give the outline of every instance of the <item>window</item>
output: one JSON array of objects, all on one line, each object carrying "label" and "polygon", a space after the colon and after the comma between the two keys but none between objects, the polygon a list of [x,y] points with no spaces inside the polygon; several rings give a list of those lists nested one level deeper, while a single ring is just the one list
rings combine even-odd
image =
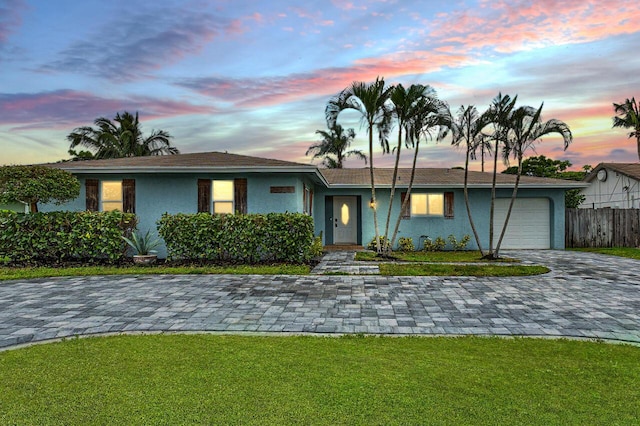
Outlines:
[{"label": "window", "polygon": [[419,194],[411,193],[411,216],[444,216],[444,196],[442,193],[438,194]]},{"label": "window", "polygon": [[212,195],[213,209],[213,213],[220,214],[224,213],[229,214],[234,214],[234,182],[231,180],[213,180],[212,185],[213,191]]},{"label": "window", "polygon": [[86,209],[89,211],[109,211],[118,210],[129,213],[135,213],[135,180],[131,179],[100,181],[96,179],[88,179],[85,181]]},{"label": "window", "polygon": [[242,178],[231,180],[220,180],[198,179],[197,184],[197,212],[208,212],[232,214],[247,214],[247,179]]},{"label": "window", "polygon": [[101,181],[101,211],[123,210],[123,206],[122,181]]}]

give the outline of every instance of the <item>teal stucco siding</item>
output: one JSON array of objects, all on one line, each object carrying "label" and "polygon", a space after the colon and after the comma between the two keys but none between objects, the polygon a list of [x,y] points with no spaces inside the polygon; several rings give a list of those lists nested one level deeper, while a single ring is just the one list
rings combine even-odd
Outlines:
[{"label": "teal stucco siding", "polygon": [[[247,213],[292,212],[302,212],[303,204],[303,189],[302,176],[295,174],[261,173],[227,174],[201,173],[185,174],[152,174],[97,174],[80,176],[81,188],[79,197],[68,203],[61,205],[45,204],[39,209],[44,212],[57,210],[84,211],[86,207],[85,179],[96,179],[103,181],[130,179],[135,179],[135,212],[138,218],[138,230],[143,233],[148,230],[157,235],[157,222],[164,213],[196,213],[198,206],[198,179],[209,179],[230,180],[241,178],[247,178]],[[273,193],[269,190],[273,187],[293,187],[295,192]],[[163,244],[158,250],[159,257],[166,257],[166,248]]]},{"label": "teal stucco siding", "polygon": [[[477,248],[466,210],[463,189],[441,188],[419,188],[412,190],[412,194],[423,193],[436,193],[453,192],[453,218],[441,216],[413,217],[401,220],[397,237],[411,237],[418,248],[422,236],[428,236],[433,240],[438,237],[446,238],[452,234],[459,240],[467,234],[472,237],[467,248],[473,249]],[[326,197],[345,196],[360,196],[362,201],[361,243],[366,246],[375,236],[373,212],[369,205],[371,194],[370,189],[335,189],[317,188],[314,212],[316,234],[323,230],[323,243],[333,244],[331,221],[327,216],[332,214],[332,210],[326,208]],[[545,198],[549,200],[550,228],[550,244],[552,249],[564,249],[564,189],[529,189],[523,188],[518,191],[518,198]],[[487,248],[489,244],[490,189],[470,189],[469,198],[475,226],[478,231],[483,248]],[[379,235],[384,235],[387,220],[390,192],[388,188],[376,190]],[[396,189],[389,227],[389,236],[391,236],[400,212],[401,200],[401,192],[406,192],[406,189]],[[497,197],[507,199],[511,197],[511,190],[497,190]],[[496,231],[494,235],[494,242],[500,237]]]}]

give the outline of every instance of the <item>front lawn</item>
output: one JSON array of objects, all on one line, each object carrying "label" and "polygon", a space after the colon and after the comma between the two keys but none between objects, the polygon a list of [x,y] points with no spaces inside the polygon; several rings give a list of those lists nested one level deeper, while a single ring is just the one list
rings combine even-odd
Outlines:
[{"label": "front lawn", "polygon": [[538,275],[547,273],[551,270],[545,266],[529,265],[497,265],[493,264],[483,265],[475,265],[436,263],[381,263],[379,266],[381,275],[394,276],[464,276],[487,277],[522,276]]},{"label": "front lawn", "polygon": [[351,337],[347,338],[226,336],[214,335],[154,335],[75,339],[0,353],[0,424],[274,424],[478,424],[635,424],[640,416],[640,390],[639,347],[564,340],[479,338],[423,338]]},{"label": "front lawn", "polygon": [[613,247],[611,248],[572,248],[567,250],[588,252],[604,254],[617,256],[640,260],[640,248],[622,247]]},{"label": "front lawn", "polygon": [[[392,253],[390,258],[377,256],[375,252],[369,251],[357,252],[354,260],[363,261],[388,261],[427,262],[490,262],[482,259],[479,251],[443,251],[427,252],[423,251],[403,252],[397,251]],[[496,261],[491,261],[492,263],[499,262],[518,262],[518,260],[507,258],[502,258]]]},{"label": "front lawn", "polygon": [[49,267],[26,267],[22,268],[12,267],[0,267],[0,280],[24,279],[70,276],[115,275],[173,274],[177,275],[186,274],[248,274],[271,275],[302,275],[310,273],[310,267],[306,265],[245,265],[223,266],[158,266],[94,266],[53,268]]}]

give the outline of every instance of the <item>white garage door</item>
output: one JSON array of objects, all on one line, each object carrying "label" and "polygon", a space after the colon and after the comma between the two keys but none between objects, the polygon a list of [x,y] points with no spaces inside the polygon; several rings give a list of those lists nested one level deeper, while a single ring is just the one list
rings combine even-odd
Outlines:
[{"label": "white garage door", "polygon": [[[501,249],[548,249],[551,247],[550,242],[551,231],[550,224],[550,207],[549,200],[545,198],[524,198],[520,199],[516,199],[510,218],[505,236],[501,245]],[[511,199],[496,199],[495,210],[495,218],[494,223],[496,231],[494,235],[494,240],[496,244],[501,232],[509,205]]]}]

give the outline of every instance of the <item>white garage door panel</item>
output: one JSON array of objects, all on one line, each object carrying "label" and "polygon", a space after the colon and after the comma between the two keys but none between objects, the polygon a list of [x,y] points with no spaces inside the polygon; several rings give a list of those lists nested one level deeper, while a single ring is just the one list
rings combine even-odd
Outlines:
[{"label": "white garage door panel", "polygon": [[[550,242],[551,231],[550,224],[550,209],[549,200],[545,198],[525,198],[521,199],[516,199],[510,218],[505,236],[501,246],[502,249],[548,249],[551,247]],[[495,210],[495,218],[494,222],[496,229],[494,236],[496,243],[500,235],[509,205],[511,199],[496,199]]]}]

